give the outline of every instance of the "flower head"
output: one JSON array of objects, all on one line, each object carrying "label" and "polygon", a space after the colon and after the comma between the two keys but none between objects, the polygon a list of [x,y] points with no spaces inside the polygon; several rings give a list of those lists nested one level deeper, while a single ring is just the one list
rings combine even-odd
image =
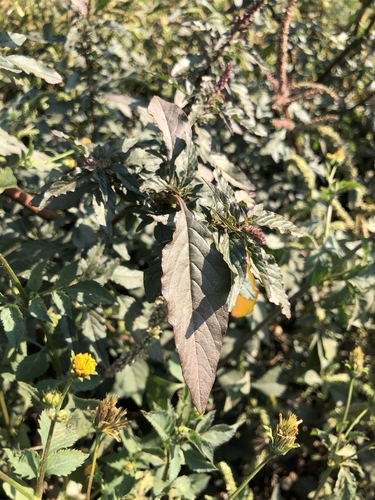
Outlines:
[{"label": "flower head", "polygon": [[284,455],[289,451],[294,448],[298,448],[299,446],[295,441],[296,437],[298,433],[298,426],[303,420],[298,420],[295,414],[290,415],[287,419],[283,419],[282,415],[279,413],[279,422],[276,427],[276,428],[272,434],[270,428],[268,434],[270,438],[271,442],[271,448],[276,454],[280,455]]},{"label": "flower head", "polygon": [[361,348],[362,347],[357,346],[352,352],[351,351],[349,357],[349,361],[346,365],[351,371],[352,372],[352,376],[355,378],[359,377],[362,373],[366,372],[366,369],[364,367],[364,354]]},{"label": "flower head", "polygon": [[107,394],[106,398],[100,402],[94,413],[95,413],[95,423],[98,429],[112,437],[119,442],[121,441],[119,434],[120,431],[126,427],[129,422],[126,418],[126,410],[116,407],[119,397]]},{"label": "flower head", "polygon": [[95,370],[97,365],[96,361],[91,354],[85,353],[79,353],[72,358],[71,369],[71,376],[78,378],[89,378],[91,375],[96,374]]}]

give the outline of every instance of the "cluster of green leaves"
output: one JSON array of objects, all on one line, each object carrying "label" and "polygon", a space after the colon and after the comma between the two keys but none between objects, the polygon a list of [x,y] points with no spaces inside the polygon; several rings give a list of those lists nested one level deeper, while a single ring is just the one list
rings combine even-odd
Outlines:
[{"label": "cluster of green leaves", "polygon": [[[298,474],[285,498],[305,498],[319,487],[319,474],[326,470],[326,453],[309,434],[317,426],[316,435],[336,457],[334,429],[343,435],[342,415],[350,380],[342,363],[356,345],[371,354],[374,305],[373,187],[374,113],[370,84],[374,76],[372,26],[375,14],[370,2],[342,2],[339,10],[302,1],[293,7],[288,56],[275,42],[284,18],[281,3],[271,0],[254,17],[250,30],[239,23],[244,12],[223,1],[174,3],[153,1],[99,2],[43,0],[43,16],[36,4],[9,3],[0,42],[2,78],[0,184],[0,252],[16,277],[1,269],[1,441],[8,454],[0,456],[16,468],[12,471],[28,480],[38,475],[38,454],[32,449],[39,437],[21,422],[36,408],[42,414],[39,433],[44,447],[42,405],[27,395],[26,383],[40,393],[58,386],[69,368],[70,351],[92,353],[99,363],[98,374],[73,386],[79,397],[69,399],[68,408],[76,408],[67,427],[75,430],[82,457],[92,451],[93,430],[89,411],[109,390],[118,394],[133,420],[118,446],[108,436],[102,444],[95,482],[105,499],[166,496],[170,498],[208,498],[228,489],[230,480],[216,471],[217,459],[228,462],[237,479],[245,465],[255,466],[262,458],[258,440],[268,439],[263,428],[281,412],[292,411],[305,421],[301,448],[266,468],[265,480],[251,486],[256,498],[283,498],[286,480],[271,488],[273,473],[285,479],[292,470]],[[348,461],[361,440],[372,437],[373,375],[370,371],[354,384],[353,406],[345,419],[356,423],[359,433],[340,438]],[[340,471],[334,498],[359,498],[371,498],[374,453],[367,449],[355,463],[336,459]],[[255,297],[247,269],[254,275],[261,293],[252,316],[234,321],[229,315],[239,294],[250,301]],[[65,472],[71,485],[86,484],[84,469],[72,460]],[[203,418],[192,409],[183,383],[187,383],[198,411],[211,410]],[[246,446],[222,445],[236,434]],[[17,203],[16,194],[29,195],[28,209]],[[321,494],[331,499],[330,475]],[[63,454],[75,439],[50,452]],[[18,498],[16,490],[6,486],[9,498]],[[358,482],[349,468],[362,476]]]}]

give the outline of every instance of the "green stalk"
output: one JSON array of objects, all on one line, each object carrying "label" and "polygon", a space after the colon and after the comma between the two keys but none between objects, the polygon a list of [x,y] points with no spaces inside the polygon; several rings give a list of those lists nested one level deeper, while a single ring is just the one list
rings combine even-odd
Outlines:
[{"label": "green stalk", "polygon": [[6,428],[9,434],[11,433],[11,429],[9,413],[7,407],[5,399],[4,392],[3,388],[0,388],[0,409],[2,413],[5,428]]},{"label": "green stalk", "polygon": [[[41,500],[43,493],[44,479],[47,467],[47,462],[50,448],[52,441],[54,429],[56,424],[56,420],[52,420],[50,426],[46,443],[43,453],[41,461],[41,465],[39,474],[37,479],[36,496],[37,500]],[[74,379],[69,379],[62,393],[61,400],[60,404],[56,408],[56,413],[60,410],[63,404],[66,395]]]},{"label": "green stalk", "polygon": [[353,376],[350,381],[350,382],[347,401],[342,421],[342,425],[339,434],[334,450],[335,455],[336,454],[338,453],[341,440],[344,435],[343,431],[342,430],[344,423],[345,422],[346,422],[352,398],[354,385],[355,378]]},{"label": "green stalk", "polygon": [[0,262],[6,271],[16,287],[20,293],[26,307],[28,306],[29,300],[30,300],[28,295],[23,287],[20,282],[18,278],[9,264],[3,255],[0,252]]},{"label": "green stalk", "polygon": [[335,466],[328,466],[326,470],[322,476],[319,482],[317,490],[316,490],[314,495],[313,500],[318,500],[319,496],[320,493],[324,486],[332,471],[334,470]]},{"label": "green stalk", "polygon": [[[38,322],[46,338],[48,344],[51,350],[51,358],[58,377],[62,377],[62,372],[60,360],[51,334],[50,333],[48,327],[44,321],[38,319]],[[20,282],[18,278],[4,256],[0,252],[0,263],[4,268],[8,274],[8,275],[18,290],[23,300],[25,307],[28,307],[30,298]]]},{"label": "green stalk", "polygon": [[356,418],[348,428],[345,433],[344,436],[344,437],[346,440],[349,434],[355,426],[356,425],[357,425],[370,408],[371,407],[364,409]]},{"label": "green stalk", "polygon": [[101,436],[99,432],[97,432],[96,437],[94,450],[93,455],[91,470],[88,484],[86,496],[86,500],[90,500],[93,481],[94,476],[96,467],[98,449],[99,449],[100,438]]},{"label": "green stalk", "polygon": [[33,494],[26,490],[23,486],[3,472],[1,470],[0,472],[0,479],[9,484],[26,498],[29,500],[36,500],[36,498]]},{"label": "green stalk", "polygon": [[253,477],[271,460],[276,456],[275,452],[271,451],[269,455],[247,476],[243,482],[236,490],[232,495],[230,495],[228,500],[234,500],[244,489]]}]

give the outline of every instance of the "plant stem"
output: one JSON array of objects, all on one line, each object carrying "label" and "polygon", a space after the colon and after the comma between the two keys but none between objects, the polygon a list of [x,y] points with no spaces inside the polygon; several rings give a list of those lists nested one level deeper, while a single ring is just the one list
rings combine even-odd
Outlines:
[{"label": "plant stem", "polygon": [[4,395],[4,391],[3,388],[0,388],[0,407],[2,414],[5,427],[10,435],[11,431],[10,419],[5,399]]},{"label": "plant stem", "polygon": [[[47,462],[50,448],[52,441],[54,429],[56,424],[56,420],[52,420],[50,426],[46,443],[43,453],[41,461],[41,465],[39,473],[37,480],[36,494],[36,498],[39,500],[42,498],[43,492],[44,479],[47,467]],[[61,402],[56,408],[56,412],[60,410],[64,402],[65,397],[73,381],[72,379],[69,379],[62,393]]]},{"label": "plant stem", "polygon": [[100,437],[101,436],[99,432],[97,432],[96,437],[94,450],[93,455],[91,470],[88,484],[86,496],[86,500],[90,500],[91,492],[96,466],[98,449],[99,449]]},{"label": "plant stem", "polygon": [[325,233],[325,239],[329,236],[330,228],[330,226],[332,218],[333,208],[331,202],[328,206],[326,218]]},{"label": "plant stem", "polygon": [[332,471],[334,470],[335,466],[328,466],[326,470],[322,476],[319,482],[317,490],[316,490],[314,495],[313,500],[317,500],[319,497],[319,495]]},{"label": "plant stem", "polygon": [[344,436],[345,440],[346,439],[351,431],[363,417],[368,411],[371,408],[369,407],[368,407],[360,413],[348,428],[345,433]]},{"label": "plant stem", "polygon": [[30,500],[36,500],[36,498],[33,494],[26,490],[23,486],[3,472],[1,470],[0,473],[0,479],[9,484],[19,492],[26,498]]},{"label": "plant stem", "polygon": [[29,297],[25,290],[21,284],[18,278],[9,264],[3,255],[0,252],[0,262],[6,271],[16,287],[20,293],[21,296],[24,302],[24,304],[27,308],[29,301]]},{"label": "plant stem", "polygon": [[276,456],[276,453],[275,453],[271,451],[269,455],[251,472],[249,476],[247,476],[243,482],[229,498],[228,500],[234,500],[244,489],[253,477],[271,460]]},{"label": "plant stem", "polygon": [[[48,344],[51,350],[51,358],[58,377],[62,377],[61,363],[51,334],[48,327],[44,321],[38,319],[38,322],[46,338]],[[9,264],[5,258],[0,252],[0,263],[4,268],[12,281],[18,290],[23,300],[25,307],[28,307],[30,298],[26,291],[20,282],[18,278]]]},{"label": "plant stem", "polygon": [[352,398],[354,385],[355,378],[353,376],[350,381],[348,396],[344,413],[340,430],[336,444],[334,450],[335,455],[339,450],[340,443],[342,438],[344,434],[342,430],[345,422],[346,422]]}]

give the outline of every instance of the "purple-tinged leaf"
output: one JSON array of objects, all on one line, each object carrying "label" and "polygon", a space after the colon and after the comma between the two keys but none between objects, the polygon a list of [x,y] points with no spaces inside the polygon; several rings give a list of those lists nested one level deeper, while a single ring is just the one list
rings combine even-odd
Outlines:
[{"label": "purple-tinged leaf", "polygon": [[184,379],[190,390],[193,402],[199,412],[203,414],[214,382],[224,336],[226,332],[229,314],[226,303],[231,286],[231,278],[229,269],[222,256],[215,248],[210,232],[202,223],[195,219],[182,200],[178,198],[181,209],[172,241],[164,248],[162,260],[162,293],[167,302],[168,310],[168,319],[174,330],[175,340],[181,363]]},{"label": "purple-tinged leaf", "polygon": [[181,108],[177,105],[166,101],[156,96],[154,96],[149,104],[148,111],[153,118],[156,124],[163,134],[163,138],[169,153],[169,158],[173,164],[175,160],[184,149],[186,145],[186,135],[191,138],[192,132],[187,116]]}]

